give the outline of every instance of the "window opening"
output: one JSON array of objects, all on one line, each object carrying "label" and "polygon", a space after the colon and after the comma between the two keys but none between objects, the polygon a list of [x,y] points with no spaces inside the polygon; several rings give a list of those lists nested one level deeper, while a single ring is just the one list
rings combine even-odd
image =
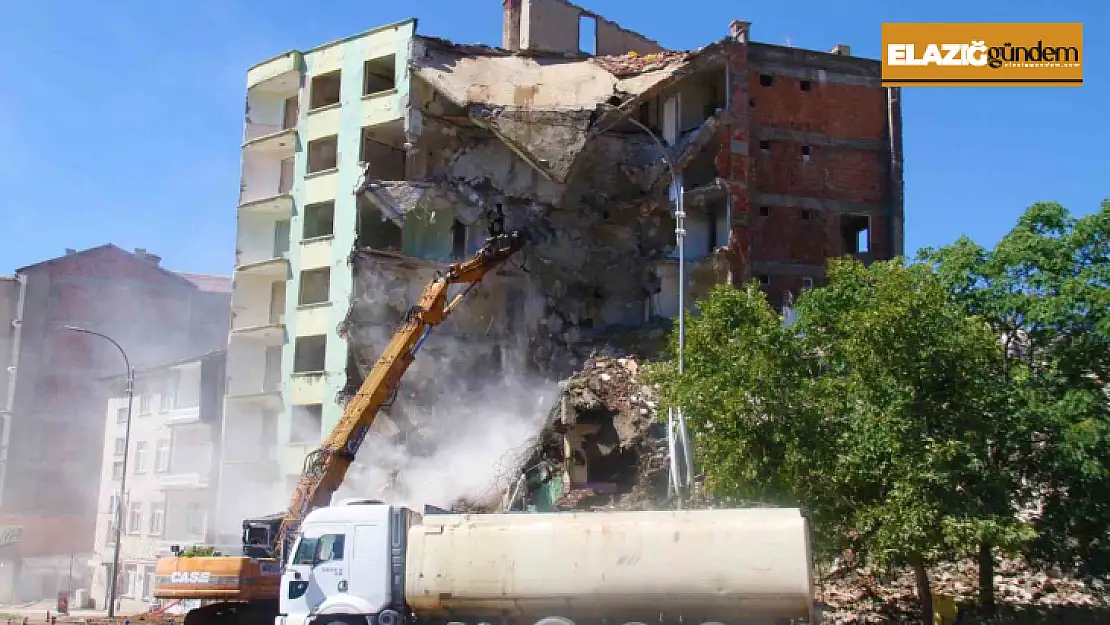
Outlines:
[{"label": "window opening", "polygon": [[312,78],[310,89],[311,93],[309,110],[313,110],[339,103],[341,90],[341,71],[336,71],[324,74]]},{"label": "window opening", "polygon": [[592,55],[596,54],[597,36],[597,21],[593,16],[583,15],[579,15],[579,22],[578,46],[580,52]]}]

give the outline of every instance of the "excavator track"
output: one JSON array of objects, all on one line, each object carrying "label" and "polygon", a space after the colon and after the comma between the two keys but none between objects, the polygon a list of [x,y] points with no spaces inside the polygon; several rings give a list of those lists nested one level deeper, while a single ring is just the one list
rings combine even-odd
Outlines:
[{"label": "excavator track", "polygon": [[216,603],[194,609],[186,613],[183,625],[272,625],[279,610],[279,603],[277,599],[260,601],[244,602],[224,602]]}]

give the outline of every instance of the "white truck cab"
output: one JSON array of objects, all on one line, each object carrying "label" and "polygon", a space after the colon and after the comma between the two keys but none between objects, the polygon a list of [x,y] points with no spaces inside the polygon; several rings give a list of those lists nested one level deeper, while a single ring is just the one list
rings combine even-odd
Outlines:
[{"label": "white truck cab", "polygon": [[319,625],[327,625],[332,622],[350,624],[343,616],[373,616],[374,625],[398,625],[404,610],[403,588],[406,540],[409,526],[420,517],[410,510],[371,500],[345,500],[340,505],[316,509],[306,516],[290,556],[283,566],[279,614],[275,625],[304,625],[312,619]]}]

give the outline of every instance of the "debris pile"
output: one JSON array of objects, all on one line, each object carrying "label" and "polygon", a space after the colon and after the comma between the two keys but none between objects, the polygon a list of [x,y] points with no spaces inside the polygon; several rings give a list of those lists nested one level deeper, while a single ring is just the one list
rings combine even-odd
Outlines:
[{"label": "debris pile", "polygon": [[573,450],[572,463],[583,469],[579,473],[585,480],[569,480],[568,488],[553,506],[556,510],[611,509],[634,510],[657,509],[666,503],[667,455],[664,428],[657,415],[658,398],[655,389],[638,381],[639,362],[631,357],[594,356],[589,359],[581,371],[564,382],[559,414],[554,426],[556,432],[573,434],[576,429],[580,430],[581,447]]},{"label": "debris pile", "polygon": [[[1103,619],[1110,608],[1110,599],[1101,580],[1093,579],[1088,582],[1035,570],[1020,560],[1001,558],[997,564],[995,574],[996,599],[1002,623],[1051,622],[1068,623],[1095,622],[1100,611]],[[823,605],[824,622],[841,624],[858,623],[920,623],[913,573],[907,570],[881,577],[868,568],[850,567],[839,561],[819,581],[817,600]],[[934,595],[952,597],[959,606],[975,607],[978,591],[978,565],[972,560],[941,564],[930,571]]]},{"label": "debris pile", "polygon": [[[635,358],[609,354],[589,356],[580,371],[560,383],[560,395],[542,431],[510,460],[503,461],[504,472],[492,487],[503,492],[500,510],[527,509],[538,511],[588,510],[633,510],[658,509],[667,505],[667,471],[665,430],[657,415],[658,398],[655,389],[637,380],[640,364]],[[456,501],[452,507],[455,512],[493,511],[491,507],[479,506],[470,501]]]}]

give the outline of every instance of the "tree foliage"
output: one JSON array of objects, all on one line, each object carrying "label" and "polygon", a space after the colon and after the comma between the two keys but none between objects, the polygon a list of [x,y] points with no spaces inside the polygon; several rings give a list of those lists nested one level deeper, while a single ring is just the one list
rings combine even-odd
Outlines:
[{"label": "tree foliage", "polygon": [[855,555],[881,567],[912,566],[919,575],[919,590],[929,614],[930,595],[924,567],[939,559],[972,552],[986,535],[996,542],[1017,542],[1024,537],[1006,492],[1014,487],[1006,477],[989,473],[989,458],[999,430],[1001,395],[995,391],[1002,364],[998,343],[990,328],[952,302],[942,283],[924,266],[905,267],[896,261],[865,266],[849,259],[830,262],[828,286],[804,294],[798,302],[796,323],[787,327],[754,285],[741,290],[722,285],[711,293],[687,328],[686,373],[680,377],[672,367],[663,372],[665,401],[683,407],[695,437],[699,463],[711,491],[734,504],[754,499],[801,504],[812,512],[822,551],[837,553],[850,548]]},{"label": "tree foliage", "polygon": [[1030,206],[1013,230],[989,251],[964,237],[944,248],[923,250],[916,265],[892,261],[866,266],[848,259],[830,262],[827,286],[802,294],[791,325],[770,308],[758,286],[716,288],[699,306],[700,314],[688,322],[684,375],[679,375],[672,359],[657,370],[666,404],[682,406],[694,437],[699,467],[711,492],[732,505],[758,501],[806,506],[813,515],[820,550],[838,554],[847,549],[873,565],[914,567],[927,616],[930,599],[925,567],[940,559],[978,555],[982,605],[993,608],[993,555],[1000,547],[1086,574],[1110,573],[1110,201],[1094,214],[1077,219],[1056,203]]},{"label": "tree foliage", "polygon": [[922,250],[921,259],[929,263],[953,296],[969,313],[981,316],[1004,341],[1005,378],[1010,414],[1026,444],[1015,446],[1004,460],[1031,488],[1019,494],[1034,505],[1043,504],[1029,556],[1089,575],[1110,573],[1110,404],[1107,393],[1110,369],[1110,202],[1104,202],[1097,213],[1078,219],[1057,203],[1033,204],[993,250],[986,250],[965,237],[945,248]]}]

